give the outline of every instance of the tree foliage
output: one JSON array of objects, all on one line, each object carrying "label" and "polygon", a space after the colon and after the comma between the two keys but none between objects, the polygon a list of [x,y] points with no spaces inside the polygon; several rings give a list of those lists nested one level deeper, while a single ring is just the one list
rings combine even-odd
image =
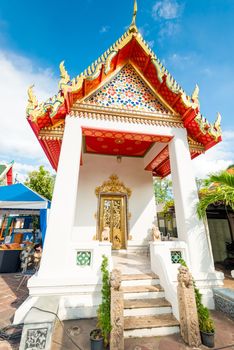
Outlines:
[{"label": "tree foliage", "polygon": [[54,188],[55,176],[51,175],[49,171],[47,171],[43,166],[39,166],[39,170],[35,170],[29,173],[28,172],[28,177],[25,182],[26,187],[27,186],[39,194],[50,200],[52,199],[53,189]]},{"label": "tree foliage", "polygon": [[226,206],[230,206],[234,211],[234,174],[226,171],[223,171],[217,174],[211,174],[204,182],[205,186],[200,190],[200,201],[197,207],[197,211],[199,218],[203,218],[206,214],[206,210],[209,205],[215,203],[221,203]]},{"label": "tree foliage", "polygon": [[154,192],[155,196],[156,204],[163,203],[164,203],[171,200],[172,198],[172,181],[168,179],[164,179],[156,178],[154,180]]}]

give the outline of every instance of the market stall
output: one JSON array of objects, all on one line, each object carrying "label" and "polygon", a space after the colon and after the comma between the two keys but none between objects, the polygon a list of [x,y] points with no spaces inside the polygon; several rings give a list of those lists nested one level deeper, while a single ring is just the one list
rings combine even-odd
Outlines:
[{"label": "market stall", "polygon": [[13,272],[17,270],[19,266],[19,257],[21,249],[27,244],[32,243],[44,242],[47,224],[48,210],[50,207],[50,201],[33,191],[23,184],[20,183],[8,186],[0,186],[0,272]]}]

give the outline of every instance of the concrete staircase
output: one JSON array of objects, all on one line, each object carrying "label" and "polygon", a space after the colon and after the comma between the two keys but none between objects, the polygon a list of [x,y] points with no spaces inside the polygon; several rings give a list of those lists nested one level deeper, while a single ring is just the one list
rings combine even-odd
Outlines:
[{"label": "concrete staircase", "polygon": [[146,273],[144,274],[123,274],[122,277],[121,289],[124,294],[124,338],[135,337],[140,337],[161,336],[179,332],[179,323],[172,313],[172,309],[170,303],[165,298],[164,290],[160,285],[159,277],[152,273]]}]

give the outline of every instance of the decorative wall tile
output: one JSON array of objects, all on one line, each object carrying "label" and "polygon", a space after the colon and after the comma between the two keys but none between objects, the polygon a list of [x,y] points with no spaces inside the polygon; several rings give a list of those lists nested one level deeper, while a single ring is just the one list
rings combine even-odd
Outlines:
[{"label": "decorative wall tile", "polygon": [[92,257],[91,251],[77,251],[77,265],[80,266],[90,266],[91,264],[91,255]]},{"label": "decorative wall tile", "polygon": [[217,288],[214,291],[214,297],[215,305],[215,309],[224,313],[229,317],[233,319],[234,319],[234,298],[231,290],[228,290],[224,288],[222,288],[219,290],[218,291]]},{"label": "decorative wall tile", "polygon": [[180,251],[171,251],[171,260],[172,264],[176,264],[179,263],[179,262],[182,257],[182,252]]},{"label": "decorative wall tile", "polygon": [[126,65],[112,80],[86,100],[85,102],[93,105],[97,105],[105,107],[114,107],[124,109],[128,109],[142,111],[153,112],[168,113],[168,111],[156,97],[151,91],[144,81],[140,77],[132,67],[131,65]]},{"label": "decorative wall tile", "polygon": [[25,344],[25,350],[44,349],[46,349],[46,342],[48,330],[48,328],[39,328],[35,329],[28,329],[27,332]]}]

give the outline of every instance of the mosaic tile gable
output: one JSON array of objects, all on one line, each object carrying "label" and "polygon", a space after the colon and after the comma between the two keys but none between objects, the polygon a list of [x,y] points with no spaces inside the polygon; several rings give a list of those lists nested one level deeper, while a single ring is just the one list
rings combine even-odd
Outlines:
[{"label": "mosaic tile gable", "polygon": [[114,107],[124,109],[129,109],[133,110],[151,112],[155,112],[164,114],[169,112],[156,97],[149,88],[146,84],[139,76],[131,65],[126,65],[116,76],[99,90],[87,99],[86,99],[85,103],[106,107]]}]

